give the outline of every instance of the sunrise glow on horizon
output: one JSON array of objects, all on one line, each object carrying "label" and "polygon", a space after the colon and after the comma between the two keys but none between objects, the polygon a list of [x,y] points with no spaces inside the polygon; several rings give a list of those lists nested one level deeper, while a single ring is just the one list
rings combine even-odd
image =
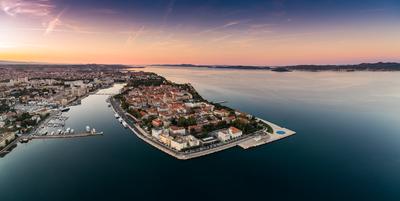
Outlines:
[{"label": "sunrise glow on horizon", "polygon": [[56,0],[0,0],[0,60],[47,62],[62,63],[109,63],[132,64],[165,64],[170,63],[264,65],[323,64],[334,64],[391,61],[400,61],[400,2],[396,0],[317,1],[301,0],[273,0],[269,1],[255,0],[244,1],[228,0],[176,0],[120,1],[70,0],[66,1]]}]

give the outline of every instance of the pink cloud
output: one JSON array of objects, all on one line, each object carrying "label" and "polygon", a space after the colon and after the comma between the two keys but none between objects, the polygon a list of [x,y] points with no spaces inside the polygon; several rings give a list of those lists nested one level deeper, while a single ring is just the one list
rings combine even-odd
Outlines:
[{"label": "pink cloud", "polygon": [[28,16],[44,17],[50,15],[52,12],[55,6],[52,4],[50,0],[33,0],[29,1],[25,0],[3,0],[0,5],[2,11],[11,16],[25,15]]}]

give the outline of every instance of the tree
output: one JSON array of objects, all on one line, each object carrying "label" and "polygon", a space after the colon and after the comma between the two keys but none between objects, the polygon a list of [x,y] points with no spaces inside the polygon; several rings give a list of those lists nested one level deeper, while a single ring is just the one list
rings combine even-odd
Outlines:
[{"label": "tree", "polygon": [[139,110],[135,109],[129,109],[128,112],[129,113],[135,117],[139,119],[142,117],[142,116]]},{"label": "tree", "polygon": [[196,125],[197,123],[195,118],[191,116],[189,118],[179,117],[179,119],[177,121],[176,125],[180,127],[187,127],[192,125]]}]

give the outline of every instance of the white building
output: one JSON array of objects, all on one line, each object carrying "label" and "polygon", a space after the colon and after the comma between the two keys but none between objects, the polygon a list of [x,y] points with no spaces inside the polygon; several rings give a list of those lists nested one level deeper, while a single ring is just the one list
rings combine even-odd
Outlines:
[{"label": "white building", "polygon": [[184,127],[180,127],[172,126],[170,128],[170,133],[176,135],[185,135],[186,133],[186,131]]},{"label": "white building", "polygon": [[199,146],[200,144],[200,140],[193,136],[193,135],[190,135],[182,137],[187,141],[189,147]]},{"label": "white building", "polygon": [[231,139],[231,135],[229,134],[227,130],[221,130],[223,131],[219,131],[217,134],[217,138],[221,141],[224,142]]},{"label": "white building", "polygon": [[187,147],[187,141],[182,138],[178,137],[179,138],[176,138],[172,140],[171,141],[171,148],[173,148],[179,151]]},{"label": "white building", "polygon": [[199,107],[203,104],[200,102],[194,102],[196,103],[192,102],[188,102],[184,104],[186,105],[184,106],[191,108],[195,107]]},{"label": "white building", "polygon": [[158,139],[160,138],[160,134],[164,133],[163,132],[163,130],[162,129],[152,128],[151,135],[152,133],[152,136]]}]

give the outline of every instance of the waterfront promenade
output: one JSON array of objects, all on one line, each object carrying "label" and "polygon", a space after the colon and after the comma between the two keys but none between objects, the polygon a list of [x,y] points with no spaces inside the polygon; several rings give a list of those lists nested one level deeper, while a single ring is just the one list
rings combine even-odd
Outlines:
[{"label": "waterfront promenade", "polygon": [[248,149],[254,147],[255,147],[283,139],[294,135],[297,133],[289,129],[281,127],[275,124],[265,120],[258,118],[258,120],[262,121],[272,127],[273,131],[272,133],[268,133],[267,131],[263,131],[261,134],[250,139],[239,144],[238,145],[244,149]]}]

